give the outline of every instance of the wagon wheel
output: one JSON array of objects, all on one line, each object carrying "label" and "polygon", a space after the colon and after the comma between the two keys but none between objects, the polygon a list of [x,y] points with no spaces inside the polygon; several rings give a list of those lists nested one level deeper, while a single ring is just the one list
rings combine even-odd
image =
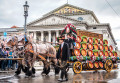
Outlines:
[{"label": "wagon wheel", "polygon": [[75,74],[79,74],[82,70],[82,63],[78,61],[76,61],[73,66],[73,71]]},{"label": "wagon wheel", "polygon": [[113,66],[113,64],[111,60],[107,60],[105,63],[105,69],[108,73],[109,72],[112,70]]}]

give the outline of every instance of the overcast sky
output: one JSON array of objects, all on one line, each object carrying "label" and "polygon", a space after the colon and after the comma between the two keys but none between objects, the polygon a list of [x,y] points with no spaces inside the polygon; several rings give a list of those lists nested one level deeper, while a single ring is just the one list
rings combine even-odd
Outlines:
[{"label": "overcast sky", "polygon": [[[68,0],[68,2],[70,4],[83,8],[93,11],[96,15],[101,23],[110,23],[114,37],[117,43],[119,48],[120,48],[120,0],[107,0],[112,6],[118,14],[117,16],[116,14],[106,2],[105,0]],[[0,0],[0,27],[3,28],[8,28],[14,25],[21,27],[23,27],[24,23],[23,10],[23,5],[24,5],[26,0]],[[67,0],[27,0],[30,7],[29,6],[29,11],[28,22],[34,21],[34,20],[39,18],[43,15],[56,8],[66,3],[67,1]]]}]

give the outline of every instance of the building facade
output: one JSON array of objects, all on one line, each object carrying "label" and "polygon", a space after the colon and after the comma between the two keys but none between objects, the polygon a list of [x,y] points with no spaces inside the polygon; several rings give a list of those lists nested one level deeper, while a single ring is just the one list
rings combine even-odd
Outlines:
[{"label": "building facade", "polygon": [[[74,25],[77,28],[75,29],[86,31],[102,34],[103,34],[103,39],[107,39],[109,43],[109,45],[112,45],[114,49],[116,48],[116,44],[117,44],[113,36],[110,25],[105,23],[100,23],[93,11],[88,10],[78,7],[68,4],[65,4],[61,6],[44,15],[43,16],[43,17],[33,21],[27,24],[27,33],[28,35],[32,33],[34,38],[35,43],[38,40],[39,41],[56,42],[56,36],[57,38],[60,34],[62,29],[63,30],[65,26],[65,25],[69,24],[69,23]],[[19,33],[23,32],[25,30],[22,28],[16,28],[16,29],[18,32]]]},{"label": "building facade", "polygon": [[68,4],[65,4],[60,7],[55,9],[56,10],[51,10],[53,11],[46,13],[48,14],[43,15],[43,17],[31,22],[27,24],[27,28],[28,34],[33,33],[34,35],[34,40],[45,41],[51,42],[55,42],[56,38],[57,37],[58,37],[61,32],[61,30],[63,30],[66,24],[70,23],[74,25],[75,25],[76,28],[80,30],[93,32],[96,33],[103,34],[103,39],[107,39],[109,41],[109,45],[112,45],[115,49],[116,47],[116,42],[111,31],[111,28],[109,24],[101,24],[97,18],[93,11],[88,10],[81,8]]}]

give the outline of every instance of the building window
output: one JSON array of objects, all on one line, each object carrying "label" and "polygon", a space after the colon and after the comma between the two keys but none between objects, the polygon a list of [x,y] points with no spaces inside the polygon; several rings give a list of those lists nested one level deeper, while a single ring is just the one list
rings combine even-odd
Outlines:
[{"label": "building window", "polygon": [[93,27],[93,29],[96,29],[96,27]]},{"label": "building window", "polygon": [[84,19],[82,17],[78,17],[78,20],[81,21]]}]

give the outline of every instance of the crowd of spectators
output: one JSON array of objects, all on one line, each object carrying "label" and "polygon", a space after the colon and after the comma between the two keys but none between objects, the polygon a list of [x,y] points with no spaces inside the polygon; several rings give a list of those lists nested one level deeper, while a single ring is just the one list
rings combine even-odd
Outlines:
[{"label": "crowd of spectators", "polygon": [[[16,69],[18,65],[17,60],[6,60],[2,59],[4,60],[0,60],[0,69],[4,71],[5,70],[11,70],[12,68],[12,70]],[[0,50],[0,58],[17,58],[17,57],[13,52],[13,50],[9,48],[4,46],[5,45],[1,45]]]}]

